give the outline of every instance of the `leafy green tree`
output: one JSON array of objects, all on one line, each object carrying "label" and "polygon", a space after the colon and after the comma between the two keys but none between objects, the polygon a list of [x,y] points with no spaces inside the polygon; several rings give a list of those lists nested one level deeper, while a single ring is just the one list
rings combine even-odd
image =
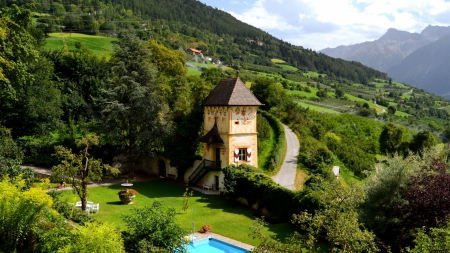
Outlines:
[{"label": "leafy green tree", "polygon": [[386,160],[383,167],[378,169],[370,176],[365,185],[364,189],[366,196],[364,201],[360,207],[360,216],[361,220],[367,228],[371,230],[386,244],[398,249],[397,236],[400,232],[400,228],[401,220],[399,220],[395,210],[399,206],[407,205],[406,195],[409,190],[412,175],[418,175],[422,166],[429,166],[431,163],[431,158],[440,156],[436,150],[425,150],[422,157],[415,155],[410,155],[405,158],[396,155]]},{"label": "leafy green tree", "polygon": [[409,146],[410,150],[416,153],[420,152],[426,148],[430,148],[437,144],[438,142],[437,138],[429,131],[428,130],[424,130],[417,133],[417,134],[413,136],[413,140],[411,142]]},{"label": "leafy green tree", "polygon": [[82,210],[85,211],[88,191],[87,184],[93,180],[101,180],[103,175],[103,171],[109,172],[113,175],[118,175],[119,170],[108,165],[102,164],[101,160],[94,159],[90,159],[89,148],[94,145],[98,145],[99,141],[98,136],[88,135],[77,142],[77,146],[84,148],[79,154],[74,154],[71,150],[61,146],[54,147],[56,151],[55,155],[61,160],[61,164],[57,165],[52,168],[52,177],[58,180],[65,180],[66,183],[70,183],[74,191],[79,197],[82,203]]},{"label": "leafy green tree", "polygon": [[378,252],[375,242],[375,235],[362,227],[358,219],[357,207],[362,203],[364,198],[363,191],[356,186],[347,187],[341,185],[337,180],[332,182],[322,182],[323,194],[320,194],[324,208],[319,210],[315,210],[314,214],[307,212],[303,212],[293,216],[293,222],[299,224],[306,233],[306,243],[311,250],[314,250],[315,244],[318,240],[324,239],[329,242],[330,246],[329,252]]},{"label": "leafy green tree", "polygon": [[415,246],[411,249],[407,249],[407,252],[414,253],[425,253],[446,252],[450,252],[450,224],[448,221],[445,226],[434,228],[429,229],[424,228],[420,228],[416,229],[415,237],[414,242]]},{"label": "leafy green tree", "polygon": [[158,41],[152,40],[146,43],[150,49],[152,53],[150,59],[151,62],[155,65],[159,72],[171,77],[180,77],[186,76],[187,72],[187,67],[186,69],[185,62],[186,62],[184,57],[185,53],[179,50],[172,50],[162,45],[158,44]]},{"label": "leafy green tree", "polygon": [[394,124],[390,122],[389,122],[384,125],[379,139],[380,141],[380,151],[385,154],[390,154],[398,151],[399,148],[403,140],[404,129],[401,127]]},{"label": "leafy green tree", "polygon": [[122,216],[128,229],[123,234],[126,252],[186,252],[185,246],[188,242],[182,238],[187,234],[176,222],[175,217],[175,209],[171,208],[163,208],[162,202],[158,201],[154,201],[151,206],[147,206],[140,209],[132,209],[130,214]]},{"label": "leafy green tree", "polygon": [[35,173],[33,169],[29,168],[21,167],[22,159],[24,155],[21,149],[14,141],[11,136],[10,130],[0,126],[0,177],[8,176],[13,183],[19,177],[24,179],[26,189],[30,187],[34,181],[35,177]]},{"label": "leafy green tree", "polygon": [[27,30],[27,27],[31,25],[31,10],[13,5],[9,8],[5,8],[1,10],[0,24],[2,25],[0,32],[0,69],[2,69],[0,81],[0,99],[14,99],[18,93],[22,92],[34,79],[30,68],[38,60],[38,51],[36,47],[36,41]]},{"label": "leafy green tree", "polygon": [[345,91],[341,88],[336,88],[335,91],[336,98],[340,98],[344,97],[345,93]]},{"label": "leafy green tree", "polygon": [[61,108],[64,112],[63,119],[67,125],[70,120],[77,120],[81,117],[92,118],[92,113],[97,114],[99,109],[94,101],[101,96],[101,89],[103,89],[106,81],[109,76],[110,67],[105,59],[98,57],[87,50],[82,49],[80,50],[68,51],[58,50],[44,51],[44,56],[52,61],[54,68],[54,81],[59,83],[60,88],[62,105]]},{"label": "leafy green tree", "polygon": [[204,70],[200,76],[202,78],[203,78],[212,85],[217,85],[220,81],[222,77],[221,76],[221,72],[219,68],[209,68]]},{"label": "leafy green tree", "polygon": [[171,166],[178,168],[178,179],[183,180],[184,173],[192,164],[195,159],[201,145],[197,140],[203,133],[203,107],[200,105],[207,96],[214,86],[199,77],[191,76],[187,78],[187,84],[186,89],[183,93],[179,92],[178,97],[173,106],[172,112],[174,127],[174,131],[165,139],[164,146],[164,155],[171,160]]},{"label": "leafy green tree", "polygon": [[171,129],[170,121],[168,111],[168,106],[161,93],[161,87],[159,83],[155,81],[156,73],[151,61],[151,52],[148,46],[136,37],[130,34],[124,34],[120,39],[111,59],[113,76],[105,91],[105,98],[103,102],[104,107],[102,111],[103,121],[106,133],[112,143],[118,145],[123,148],[124,153],[130,174],[134,174],[134,167],[138,160],[142,155],[149,154],[153,151],[162,148],[162,141],[167,136]]},{"label": "leafy green tree", "polygon": [[394,115],[396,111],[397,110],[395,106],[389,105],[387,109],[388,109],[388,113]]},{"label": "leafy green tree", "polygon": [[2,70],[0,76],[0,116],[3,125],[9,128],[14,129],[13,136],[33,135],[45,133],[56,128],[61,114],[59,109],[60,103],[60,96],[55,83],[51,82],[50,78],[52,74],[53,68],[49,61],[39,55],[39,45],[37,41],[30,32],[31,24],[31,11],[25,8],[13,5],[9,8],[1,9],[0,25],[2,26],[0,33],[0,69]]},{"label": "leafy green tree", "polygon": [[309,252],[324,252],[324,242],[328,242],[325,247],[331,252],[377,252],[378,250],[375,245],[375,237],[372,233],[365,230],[358,220],[357,208],[363,197],[361,191],[358,187],[350,187],[341,185],[337,180],[329,181],[325,181],[319,176],[314,176],[314,182],[309,184],[316,190],[308,190],[307,197],[316,201],[315,208],[311,208],[310,213],[304,212],[293,216],[292,222],[302,228],[302,233],[295,233],[285,238],[284,243],[262,233],[262,229],[265,224],[263,220],[256,219],[255,224],[250,227],[253,231],[252,235],[260,240],[260,244],[251,252],[290,252],[288,253],[304,252],[305,248],[309,248]]}]

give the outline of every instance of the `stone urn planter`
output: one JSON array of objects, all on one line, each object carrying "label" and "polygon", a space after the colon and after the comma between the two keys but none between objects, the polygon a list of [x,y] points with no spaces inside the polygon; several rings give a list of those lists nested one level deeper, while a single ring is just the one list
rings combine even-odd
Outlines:
[{"label": "stone urn planter", "polygon": [[122,190],[118,192],[119,197],[122,202],[122,203],[127,204],[133,204],[133,202],[132,202],[138,192],[137,191],[133,189],[128,189],[128,188],[126,189],[122,189]]}]

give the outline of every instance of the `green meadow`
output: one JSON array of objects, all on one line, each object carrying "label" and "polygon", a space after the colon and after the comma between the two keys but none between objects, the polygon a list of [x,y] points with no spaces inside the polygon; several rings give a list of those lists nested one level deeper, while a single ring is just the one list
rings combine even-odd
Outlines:
[{"label": "green meadow", "polygon": [[50,33],[48,38],[46,40],[45,49],[52,49],[56,50],[60,49],[67,50],[72,50],[76,49],[76,44],[80,44],[82,48],[85,48],[91,51],[95,54],[101,57],[105,57],[109,59],[113,50],[114,46],[114,42],[118,41],[117,38],[93,35],[89,35],[74,33]]}]

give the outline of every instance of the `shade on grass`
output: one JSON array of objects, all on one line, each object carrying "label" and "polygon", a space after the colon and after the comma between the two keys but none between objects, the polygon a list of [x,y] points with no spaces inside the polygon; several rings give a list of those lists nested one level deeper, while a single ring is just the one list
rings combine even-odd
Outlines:
[{"label": "shade on grass", "polygon": [[[156,199],[162,201],[165,206],[174,208],[177,212],[177,221],[184,230],[188,231],[192,231],[194,221],[196,233],[205,224],[211,224],[213,233],[214,232],[251,245],[258,245],[259,241],[250,237],[251,231],[249,228],[253,223],[254,219],[252,210],[234,202],[227,201],[223,197],[216,195],[206,195],[199,192],[195,191],[189,202],[189,208],[187,214],[184,214],[182,210],[183,202],[183,194],[186,189],[184,186],[176,184],[172,181],[162,180],[154,180],[154,181],[134,183],[133,188],[139,192],[136,196],[132,205],[124,205],[120,202],[117,192],[124,187],[118,185],[95,187],[89,188],[88,200],[96,203],[100,203],[100,213],[91,215],[99,221],[114,224],[121,229],[126,229],[125,224],[122,220],[122,214],[129,214],[130,209],[148,206]],[[293,232],[295,228],[289,224],[274,224],[266,227],[265,231],[269,235],[274,235],[279,239],[283,239],[289,234]],[[65,201],[73,203],[80,200],[70,191],[66,191],[62,197]]]}]

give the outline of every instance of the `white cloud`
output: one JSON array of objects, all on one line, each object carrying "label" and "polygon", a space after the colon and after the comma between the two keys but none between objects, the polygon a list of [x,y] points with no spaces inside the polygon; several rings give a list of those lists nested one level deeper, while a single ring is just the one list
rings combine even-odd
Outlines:
[{"label": "white cloud", "polygon": [[[428,25],[450,26],[450,2],[442,0],[318,0],[247,0],[238,5],[233,5],[233,10],[224,9],[242,21],[266,31],[275,36],[296,45],[300,45],[317,50],[327,47],[335,47],[341,45],[349,45],[374,40],[380,37],[390,28],[412,32],[420,32]],[[217,4],[223,1],[211,0],[201,0],[211,5]]]}]

